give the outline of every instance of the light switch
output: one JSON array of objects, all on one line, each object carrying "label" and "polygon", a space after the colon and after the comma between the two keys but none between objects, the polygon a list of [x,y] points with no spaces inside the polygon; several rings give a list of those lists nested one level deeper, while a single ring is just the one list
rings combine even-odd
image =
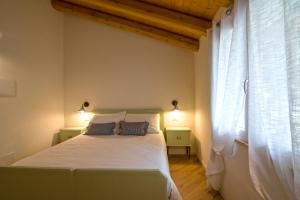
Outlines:
[{"label": "light switch", "polygon": [[0,97],[15,97],[16,95],[17,89],[17,85],[15,80],[1,79],[0,80]]}]

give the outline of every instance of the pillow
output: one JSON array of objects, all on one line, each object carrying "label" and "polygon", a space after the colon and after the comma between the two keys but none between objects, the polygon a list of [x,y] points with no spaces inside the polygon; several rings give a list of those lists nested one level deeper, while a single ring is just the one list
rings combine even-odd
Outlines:
[{"label": "pillow", "polygon": [[149,124],[148,122],[129,122],[121,121],[120,124],[120,135],[135,135],[142,136],[146,135]]},{"label": "pillow", "polygon": [[116,126],[116,123],[114,122],[110,123],[98,123],[96,124],[92,123],[87,127],[87,131],[86,131],[85,135],[112,135],[114,134],[114,130]]},{"label": "pillow", "polygon": [[94,115],[94,116],[90,122],[90,123],[94,124],[109,123],[115,122],[116,124],[114,131],[115,134],[118,134],[119,132],[119,122],[125,119],[126,112],[124,111],[119,113],[103,114],[98,114]]},{"label": "pillow", "polygon": [[149,126],[147,132],[152,133],[158,133],[160,130],[160,115],[158,114],[126,114],[125,121],[128,122],[145,122],[145,121],[149,123]]}]

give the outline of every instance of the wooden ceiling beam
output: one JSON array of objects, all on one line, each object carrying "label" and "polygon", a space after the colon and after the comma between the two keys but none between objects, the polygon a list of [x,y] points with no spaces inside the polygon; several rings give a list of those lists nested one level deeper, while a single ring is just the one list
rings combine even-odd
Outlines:
[{"label": "wooden ceiling beam", "polygon": [[133,0],[65,0],[65,1],[93,9],[116,16],[146,24],[162,29],[192,38],[197,39],[206,34],[206,30],[211,27],[211,22],[208,20],[188,15],[144,2]]},{"label": "wooden ceiling beam", "polygon": [[187,37],[151,26],[141,23],[133,21],[116,16],[109,14],[101,12],[97,10],[80,6],[76,4],[70,3],[63,0],[52,0],[52,6],[56,9],[65,13],[89,19],[97,22],[102,23],[116,27],[128,31],[136,33],[142,34],[149,37],[181,47],[196,51],[199,49],[199,40]]},{"label": "wooden ceiling beam", "polygon": [[162,7],[176,11],[188,14],[193,16],[210,20],[212,20],[214,16],[217,12],[219,8],[223,7],[227,7],[233,4],[233,0],[139,0],[137,1],[141,1],[156,5]]}]

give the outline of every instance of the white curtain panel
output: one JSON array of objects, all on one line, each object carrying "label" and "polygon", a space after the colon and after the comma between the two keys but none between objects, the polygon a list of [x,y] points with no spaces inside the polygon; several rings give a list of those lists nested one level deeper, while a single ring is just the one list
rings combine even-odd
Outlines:
[{"label": "white curtain panel", "polygon": [[273,200],[300,200],[300,0],[249,0],[249,78],[248,130],[249,144],[250,173],[256,189],[264,199]]},{"label": "white curtain panel", "polygon": [[221,188],[222,176],[224,170],[223,155],[231,155],[233,151],[234,140],[241,132],[245,132],[245,104],[244,82],[246,78],[247,54],[246,16],[247,0],[238,0],[235,5],[232,11],[228,10],[224,11],[220,24],[213,22],[213,26],[212,69],[212,115],[213,143],[211,153],[206,175],[207,175],[209,184],[213,189],[218,190]]},{"label": "white curtain panel", "polygon": [[300,200],[300,0],[296,0],[285,3],[285,18],[287,18],[285,26],[287,38],[286,39],[287,69],[288,83],[290,123],[291,129],[292,149],[293,177],[291,188],[295,193],[297,200]]}]

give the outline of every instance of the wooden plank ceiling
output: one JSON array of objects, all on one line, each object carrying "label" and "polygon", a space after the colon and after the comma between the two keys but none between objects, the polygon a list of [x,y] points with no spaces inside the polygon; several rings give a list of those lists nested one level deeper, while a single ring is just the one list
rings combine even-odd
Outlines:
[{"label": "wooden plank ceiling", "polygon": [[233,0],[52,0],[52,4],[54,8],[65,13],[85,18],[126,30],[140,34],[181,47],[196,51],[199,49],[199,41],[200,37],[206,35],[206,30],[211,27],[211,20],[220,7],[226,7],[230,5]]}]

